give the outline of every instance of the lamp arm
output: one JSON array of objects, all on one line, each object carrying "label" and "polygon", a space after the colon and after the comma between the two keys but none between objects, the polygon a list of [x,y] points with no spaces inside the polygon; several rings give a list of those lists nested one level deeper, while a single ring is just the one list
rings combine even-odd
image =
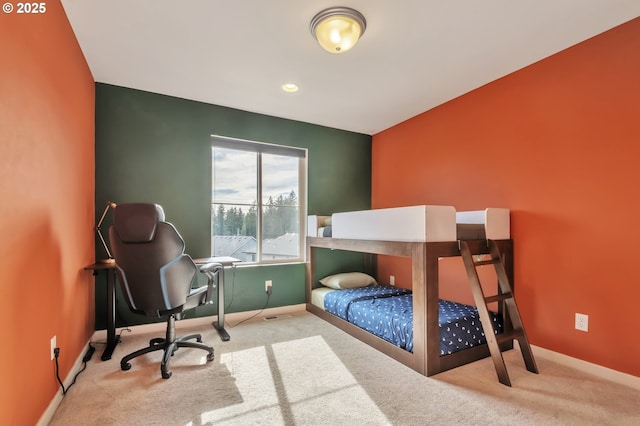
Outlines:
[{"label": "lamp arm", "polygon": [[104,238],[98,227],[98,231],[97,233],[100,239],[104,249],[109,259],[113,259],[113,258],[108,247]]},{"label": "lamp arm", "polygon": [[102,214],[95,228],[96,232],[109,259],[113,259],[112,255],[102,234],[101,230],[101,226],[110,208],[114,208],[118,205],[114,202],[108,201]]},{"label": "lamp arm", "polygon": [[97,225],[96,226],[96,230],[100,230],[100,228],[110,208],[114,208],[116,207],[116,203],[109,201],[107,201],[105,208],[101,216]]}]

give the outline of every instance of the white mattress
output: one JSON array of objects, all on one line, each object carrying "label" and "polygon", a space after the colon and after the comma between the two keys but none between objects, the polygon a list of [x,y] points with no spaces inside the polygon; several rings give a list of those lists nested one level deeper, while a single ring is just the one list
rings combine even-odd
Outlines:
[{"label": "white mattress", "polygon": [[456,241],[456,214],[454,206],[446,206],[420,205],[422,206],[414,206],[336,213],[332,215],[332,237],[337,238],[369,240],[419,242]]},{"label": "white mattress", "polygon": [[324,287],[320,287],[312,290],[311,299],[311,304],[320,308],[324,310],[324,298],[326,294],[333,291],[338,291],[332,288]]}]

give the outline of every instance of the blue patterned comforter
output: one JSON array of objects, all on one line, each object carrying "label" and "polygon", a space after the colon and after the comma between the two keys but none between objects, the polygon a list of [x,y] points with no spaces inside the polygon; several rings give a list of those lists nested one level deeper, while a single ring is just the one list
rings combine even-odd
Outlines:
[{"label": "blue patterned comforter", "polygon": [[328,293],[324,298],[325,310],[402,348],[412,351],[413,343],[412,298],[410,290],[388,286],[375,285],[366,287],[341,290]]},{"label": "blue patterned comforter", "polygon": [[[473,306],[440,299],[439,304],[440,349],[440,355],[444,355],[451,354],[457,351],[486,343],[486,339],[477,308]],[[493,322],[493,329],[496,334],[502,333],[503,327],[501,316],[490,311],[491,318]]]},{"label": "blue patterned comforter", "polygon": [[[390,286],[376,285],[367,287],[334,291],[327,294],[324,300],[325,310],[399,347],[412,352],[413,348],[413,304],[411,291]],[[484,334],[477,310],[474,306],[467,305],[444,300],[439,300],[440,355],[445,355],[486,342]],[[499,333],[503,330],[499,315],[493,314],[494,328]]]}]

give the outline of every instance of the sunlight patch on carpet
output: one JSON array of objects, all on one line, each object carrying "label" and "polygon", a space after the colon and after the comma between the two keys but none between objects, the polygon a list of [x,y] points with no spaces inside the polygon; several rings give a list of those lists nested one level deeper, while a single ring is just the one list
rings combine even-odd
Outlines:
[{"label": "sunlight patch on carpet", "polygon": [[323,423],[323,418],[329,415],[334,420],[336,413],[325,409],[331,406],[350,406],[350,413],[344,413],[346,420],[360,413],[367,413],[367,418],[376,423],[385,423],[389,421],[321,336],[314,336],[223,354],[220,359],[220,365],[226,367],[234,380],[242,402],[200,414],[202,424],[213,423],[251,423],[278,424],[295,422],[300,424]]}]

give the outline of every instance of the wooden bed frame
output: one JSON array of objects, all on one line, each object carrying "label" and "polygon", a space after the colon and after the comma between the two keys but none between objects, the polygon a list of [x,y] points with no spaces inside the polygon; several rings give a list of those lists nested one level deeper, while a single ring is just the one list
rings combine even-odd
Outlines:
[{"label": "wooden bed frame", "polygon": [[[487,345],[483,344],[448,355],[440,356],[439,343],[439,287],[438,258],[460,256],[458,241],[446,242],[403,242],[307,237],[306,290],[306,306],[307,310],[364,342],[420,373],[429,376],[484,358],[490,355]],[[413,352],[406,351],[358,327],[311,304],[311,292],[317,281],[315,274],[315,255],[317,249],[345,250],[375,255],[403,256],[411,258],[412,268],[413,317],[414,342]],[[511,239],[495,241],[503,259],[507,274],[513,286],[513,247]],[[488,254],[488,249],[486,240],[467,240],[472,255]],[[512,327],[501,306],[499,310],[503,317],[504,333],[509,332]],[[501,345],[502,350],[513,349],[513,340]]]}]

